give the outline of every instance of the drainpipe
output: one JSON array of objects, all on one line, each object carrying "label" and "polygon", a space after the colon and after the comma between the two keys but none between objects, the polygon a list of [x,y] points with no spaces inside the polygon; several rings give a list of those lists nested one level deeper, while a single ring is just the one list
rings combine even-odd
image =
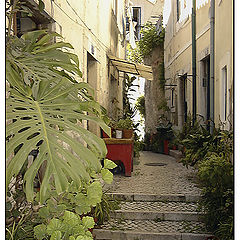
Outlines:
[{"label": "drainpipe", "polygon": [[210,13],[210,120],[212,120],[210,123],[210,132],[212,133],[214,125],[214,42],[215,24],[215,0],[211,0]]},{"label": "drainpipe", "polygon": [[193,125],[196,120],[196,0],[193,0],[192,3],[192,76],[192,105],[193,121]]}]

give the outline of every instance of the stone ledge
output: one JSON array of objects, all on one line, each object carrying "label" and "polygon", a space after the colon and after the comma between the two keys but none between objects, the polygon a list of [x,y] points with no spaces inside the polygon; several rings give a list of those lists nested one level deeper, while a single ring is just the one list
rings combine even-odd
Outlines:
[{"label": "stone ledge", "polygon": [[179,194],[171,194],[167,195],[159,194],[138,194],[120,193],[107,193],[110,195],[115,199],[126,201],[146,201],[150,202],[159,201],[165,201],[184,202],[197,202],[202,197],[199,195]]},{"label": "stone ledge", "polygon": [[201,213],[195,212],[166,212],[146,211],[140,211],[120,210],[116,210],[113,214],[112,212],[112,217],[120,219],[125,218],[123,219],[138,220],[153,220],[157,219],[163,221],[201,221],[202,217],[205,216]]},{"label": "stone ledge", "polygon": [[94,228],[93,233],[95,237],[94,239],[117,240],[203,240],[210,236],[212,236],[208,234],[201,234],[181,233],[151,233],[147,232],[127,231],[115,231],[109,230],[95,229]]}]

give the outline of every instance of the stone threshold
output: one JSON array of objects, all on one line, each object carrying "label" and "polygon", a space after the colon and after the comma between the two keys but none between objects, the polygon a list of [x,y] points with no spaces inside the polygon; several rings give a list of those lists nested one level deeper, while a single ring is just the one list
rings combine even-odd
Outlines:
[{"label": "stone threshold", "polygon": [[96,237],[93,239],[118,240],[204,240],[208,237],[213,236],[209,234],[204,234],[184,233],[153,233],[149,232],[131,231],[118,231],[98,229],[93,229],[93,233]]}]

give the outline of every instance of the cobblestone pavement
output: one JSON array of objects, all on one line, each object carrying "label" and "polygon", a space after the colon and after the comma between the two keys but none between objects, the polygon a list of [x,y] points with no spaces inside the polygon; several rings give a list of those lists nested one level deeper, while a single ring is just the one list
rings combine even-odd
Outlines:
[{"label": "cobblestone pavement", "polygon": [[176,221],[167,221],[149,220],[135,220],[123,219],[125,220],[119,219],[112,219],[111,221],[101,226],[105,229],[112,230],[132,230],[137,231],[158,232],[162,232],[169,233],[173,232],[188,233],[204,233],[208,232],[206,231],[203,223],[201,222]]},{"label": "cobblestone pavement", "polygon": [[[136,161],[140,162],[138,164],[134,164],[133,168],[132,177],[126,177],[123,175],[114,175],[114,180],[112,184],[108,187],[111,192],[126,193],[134,193],[157,194],[185,194],[200,195],[200,189],[191,180],[195,174],[194,169],[185,167],[180,163],[176,162],[175,158],[168,155],[153,153],[148,151],[144,151],[140,153],[140,158]],[[150,166],[144,165],[148,163],[163,163],[167,165],[161,166]]]},{"label": "cobblestone pavement", "polygon": [[123,210],[126,211],[126,210],[137,211],[147,211],[166,212],[198,212],[198,206],[196,203],[176,202],[122,202],[120,206],[122,211]]}]

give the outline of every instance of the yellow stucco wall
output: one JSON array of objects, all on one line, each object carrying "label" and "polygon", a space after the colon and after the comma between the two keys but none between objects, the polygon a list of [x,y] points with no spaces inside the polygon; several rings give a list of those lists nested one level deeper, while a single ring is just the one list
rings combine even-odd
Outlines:
[{"label": "yellow stucco wall", "polygon": [[[45,11],[56,21],[53,25],[53,29],[62,35],[65,41],[71,43],[74,48],[74,53],[78,55],[80,63],[80,69],[83,73],[83,80],[89,82],[95,90],[95,94],[96,100],[108,110],[112,109],[110,95],[113,96],[109,91],[114,91],[114,95],[118,101],[117,106],[122,109],[122,78],[117,79],[118,83],[116,84],[111,82],[108,66],[108,62],[107,53],[121,58],[125,58],[125,46],[123,36],[123,23],[125,20],[125,0],[104,0],[104,5],[102,0],[96,0],[92,1],[86,0],[79,1],[73,0],[58,0],[52,1],[48,0],[44,0],[45,6]],[[99,134],[99,129],[92,130],[98,134]],[[113,4],[117,2],[116,9]]]},{"label": "yellow stucco wall", "polygon": [[141,25],[143,25],[148,21],[155,23],[158,19],[151,16],[159,16],[161,15],[163,10],[164,0],[157,0],[153,3],[147,0],[131,0],[132,4],[133,2],[133,7],[141,7]]},{"label": "yellow stucco wall", "polygon": [[[216,105],[215,110],[215,118],[217,123],[219,123],[219,116],[221,119],[221,108],[223,104],[223,97],[221,91],[222,85],[221,80],[222,82],[222,68],[227,67],[227,74],[228,84],[227,88],[228,94],[228,99],[227,103],[228,111],[227,109],[228,115],[231,115],[233,110],[233,5],[233,1],[227,0],[222,0],[215,4],[216,14],[215,29],[216,33],[215,38],[215,42],[216,52],[215,57],[216,61],[215,70],[215,101]],[[230,116],[228,120],[232,120],[232,116]]]},{"label": "yellow stucco wall", "polygon": [[[180,80],[178,76],[186,73],[191,76],[192,72],[192,30],[191,15],[182,22],[177,22],[176,15],[176,2],[172,0],[172,10],[166,27],[164,60],[165,64],[165,77],[167,81],[167,84],[176,84],[175,91],[175,106],[172,112],[172,121],[180,127],[182,123],[179,119],[179,111],[179,90],[180,92],[179,83]],[[219,116],[222,106],[222,100],[223,96],[220,93],[221,86],[220,81],[222,68],[227,64],[228,70],[229,87],[231,90],[232,82],[232,5],[231,1],[225,0],[220,1],[216,1],[215,12],[215,88],[214,119],[215,123],[219,124]],[[196,15],[196,65],[197,77],[196,81],[197,91],[197,114],[206,115],[204,95],[203,80],[203,67],[202,62],[210,53],[210,20],[209,16],[210,8],[210,1],[197,10]],[[192,77],[189,75],[187,83],[187,93],[188,111],[192,112]],[[171,98],[170,91],[166,91],[166,96],[169,101],[169,107]],[[228,101],[232,103],[232,98]]]}]

